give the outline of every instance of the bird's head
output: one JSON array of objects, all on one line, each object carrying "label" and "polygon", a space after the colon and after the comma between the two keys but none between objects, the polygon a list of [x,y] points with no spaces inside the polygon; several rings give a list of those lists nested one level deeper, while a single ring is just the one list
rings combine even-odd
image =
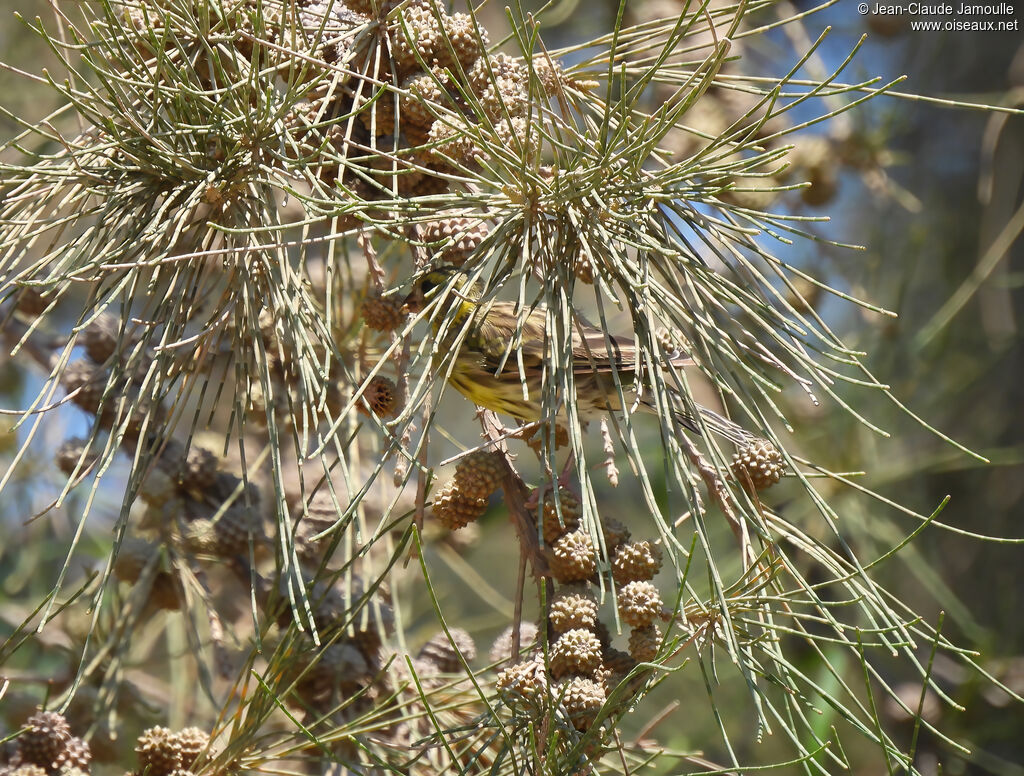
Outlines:
[{"label": "bird's head", "polygon": [[429,271],[417,279],[410,293],[405,297],[404,304],[412,314],[418,313],[436,298],[451,295],[470,311],[479,295],[478,289],[470,282],[469,275],[463,270],[450,264]]}]

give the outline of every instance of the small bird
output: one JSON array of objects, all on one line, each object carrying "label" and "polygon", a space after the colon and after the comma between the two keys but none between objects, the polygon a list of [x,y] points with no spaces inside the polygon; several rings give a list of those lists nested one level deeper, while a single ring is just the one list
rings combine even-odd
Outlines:
[{"label": "small bird", "polygon": [[[439,297],[444,308],[432,317],[436,335],[442,322],[451,315],[444,341],[438,351],[443,354],[458,345],[448,382],[476,405],[529,422],[542,420],[542,377],[551,345],[545,308],[534,308],[521,317],[512,302],[497,301],[480,304],[481,287],[471,282],[465,270],[452,266],[442,266],[419,277],[403,304],[415,314]],[[637,398],[634,389],[637,348],[631,339],[612,335],[581,320],[572,331],[571,351],[577,411],[584,421],[622,408],[615,375],[626,399],[636,398],[635,409],[657,413],[649,390]],[[740,446],[758,437],[704,406],[695,405],[708,429]],[[676,420],[692,432],[699,433],[699,428],[676,391],[666,387]],[[679,352],[668,359],[673,367],[693,366],[694,360]],[[465,338],[458,344],[458,338],[465,327]]]}]

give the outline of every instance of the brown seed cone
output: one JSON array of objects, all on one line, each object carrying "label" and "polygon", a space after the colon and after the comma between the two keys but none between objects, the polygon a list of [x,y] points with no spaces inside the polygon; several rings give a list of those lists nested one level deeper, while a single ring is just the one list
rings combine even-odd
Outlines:
[{"label": "brown seed cone", "polygon": [[136,742],[135,752],[137,753],[139,766],[138,773],[148,776],[169,776],[176,770],[182,767],[182,755],[181,748],[176,735],[166,727],[156,726],[145,730]]},{"label": "brown seed cone", "polygon": [[629,639],[629,654],[638,662],[649,662],[655,659],[663,637],[656,625],[652,624],[646,626],[632,629]]},{"label": "brown seed cone", "polygon": [[92,756],[89,744],[81,738],[72,736],[67,742],[64,749],[55,760],[53,767],[63,776],[69,776],[68,771],[73,770],[88,773]]},{"label": "brown seed cone", "polygon": [[809,137],[806,142],[802,142],[790,152],[790,158],[796,174],[807,180],[811,185],[800,190],[800,197],[805,204],[815,207],[825,205],[835,197],[839,186],[838,173],[840,162],[839,155],[830,140],[823,137],[819,138]]},{"label": "brown seed cone", "polygon": [[534,707],[539,703],[548,686],[548,680],[542,659],[536,657],[508,667],[499,672],[496,682],[496,688],[501,698],[512,708],[527,709]]},{"label": "brown seed cone", "polygon": [[487,236],[489,229],[486,223],[477,218],[453,216],[426,223],[420,226],[420,236],[423,241],[439,248],[439,256],[442,261],[459,266],[475,251]]},{"label": "brown seed cone", "polygon": [[480,56],[467,73],[471,86],[476,94],[484,111],[493,121],[506,115],[517,116],[525,112],[529,102],[528,86],[529,73],[519,60],[501,53],[492,57]]},{"label": "brown seed cone", "polygon": [[375,331],[388,332],[396,330],[402,326],[406,318],[401,299],[396,296],[383,297],[378,295],[367,296],[361,307],[361,315],[367,327]]},{"label": "brown seed cone", "polygon": [[[398,410],[398,390],[396,384],[390,379],[381,375],[376,375],[368,383],[362,394],[362,398],[374,413],[382,418],[394,417]],[[361,400],[357,405],[357,409],[364,414],[369,414]]]},{"label": "brown seed cone", "polygon": [[533,58],[532,63],[537,78],[546,96],[551,97],[557,94],[565,80],[561,64],[556,60],[549,60],[547,56],[542,53]]},{"label": "brown seed cone", "polygon": [[113,565],[113,574],[118,580],[130,583],[134,583],[138,580],[142,570],[159,550],[159,544],[138,537],[126,536],[122,541]]},{"label": "brown seed cone", "polygon": [[87,452],[88,440],[80,438],[71,438],[62,443],[55,455],[55,462],[59,470],[70,477],[81,463],[80,473],[85,470],[98,458],[98,454],[94,452]]},{"label": "brown seed cone", "polygon": [[499,53],[491,56],[480,57],[466,73],[471,87],[478,95],[482,92],[497,79],[510,79],[522,81],[526,79],[528,73],[519,59],[503,53]]},{"label": "brown seed cone", "polygon": [[461,460],[458,464],[453,478],[457,483],[458,490],[468,498],[487,499],[498,489],[504,469],[501,454],[496,452],[478,451]]},{"label": "brown seed cone", "polygon": [[172,611],[181,609],[181,602],[177,584],[171,574],[161,571],[155,576],[150,590],[149,603],[157,608]]},{"label": "brown seed cone", "polygon": [[455,66],[455,59],[467,71],[486,48],[489,43],[487,32],[482,26],[478,29],[474,24],[472,17],[464,13],[458,12],[443,18],[443,28],[447,42],[442,39],[438,44],[435,59],[438,67],[449,68],[454,72],[458,70]]},{"label": "brown seed cone", "polygon": [[596,601],[589,593],[572,591],[564,591],[556,595],[551,604],[548,618],[552,628],[557,633],[562,633],[575,629],[582,629],[593,630],[597,622],[598,606]]},{"label": "brown seed cone", "polygon": [[449,160],[464,166],[474,165],[483,155],[470,128],[471,126],[466,120],[454,117],[437,118],[430,126],[424,143],[431,146],[422,153],[426,160],[445,167],[449,167]]},{"label": "brown seed cone", "polygon": [[182,763],[185,768],[192,768],[200,757],[206,754],[209,749],[210,739],[208,734],[200,728],[194,726],[185,728],[175,734],[181,754]]},{"label": "brown seed cone", "polygon": [[513,645],[514,626],[508,626],[494,641],[488,654],[488,658],[491,663],[497,663],[511,659],[518,660],[520,655],[528,653],[537,640],[539,633],[537,626],[531,622],[525,621],[520,624],[519,633],[519,645],[520,651],[518,655],[513,655],[512,651]]},{"label": "brown seed cone", "polygon": [[619,547],[629,541],[631,536],[630,532],[622,522],[614,518],[602,518],[602,528],[606,549],[609,555],[613,555]]},{"label": "brown seed cone", "polygon": [[169,474],[162,467],[156,466],[149,470],[140,484],[139,491],[139,497],[146,503],[155,507],[159,507],[177,498],[181,495],[178,476]]},{"label": "brown seed cone", "polygon": [[768,440],[760,439],[744,445],[733,457],[732,470],[743,488],[748,488],[752,485],[755,490],[763,490],[779,482],[785,470],[785,462],[779,450]]},{"label": "brown seed cone", "polygon": [[50,300],[36,288],[32,287],[25,287],[18,292],[15,298],[15,303],[17,311],[22,314],[33,318],[43,314],[46,310],[49,304]]},{"label": "brown seed cone", "polygon": [[459,652],[467,662],[474,660],[477,652],[475,642],[468,632],[461,628],[451,628],[449,632],[451,638],[443,632],[439,632],[426,642],[420,650],[417,657],[422,661],[432,664],[436,670],[442,673],[455,673],[463,671],[463,665],[458,656]]},{"label": "brown seed cone", "polygon": [[457,530],[478,519],[486,512],[488,505],[488,500],[484,498],[473,498],[462,493],[458,486],[457,480],[452,479],[438,491],[433,501],[432,508],[433,513],[438,520],[450,530]]},{"label": "brown seed cone", "polygon": [[631,654],[613,648],[609,648],[604,651],[602,656],[605,668],[609,673],[608,686],[613,687],[623,680],[628,673],[633,669],[637,662]]},{"label": "brown seed cone", "polygon": [[28,717],[24,729],[17,738],[17,750],[24,762],[49,769],[62,753],[72,737],[67,721],[62,715],[51,711],[40,711]]},{"label": "brown seed cone", "polygon": [[97,364],[103,364],[117,351],[121,328],[121,320],[116,316],[110,313],[104,312],[91,321],[81,332],[77,340],[83,346],[88,357]]},{"label": "brown seed cone", "polygon": [[428,130],[435,120],[435,114],[442,106],[452,108],[447,86],[447,77],[442,73],[417,72],[409,75],[401,83],[401,87],[410,92],[409,96],[403,95],[400,99],[400,117],[403,128],[416,127]]},{"label": "brown seed cone", "polygon": [[572,272],[579,281],[588,284],[593,284],[595,275],[595,268],[592,260],[584,251],[580,250],[576,252],[573,262]]},{"label": "brown seed cone", "polygon": [[180,475],[180,482],[183,487],[192,491],[205,491],[214,485],[218,471],[219,463],[217,456],[213,452],[201,447],[192,447],[187,454]]},{"label": "brown seed cone", "polygon": [[[384,17],[401,4],[404,0],[344,0],[344,4],[351,10],[357,13],[372,15],[379,14],[380,17]],[[415,5],[422,6],[427,6],[427,0],[411,0],[406,4],[409,6]]]},{"label": "brown seed cone", "polygon": [[49,776],[49,771],[43,767],[30,763],[23,763],[11,769],[0,767],[0,772],[7,776]]},{"label": "brown seed cone", "polygon": [[[540,147],[540,138],[536,130],[531,130],[529,124],[523,116],[513,116],[509,118],[503,118],[495,125],[495,133],[500,145],[519,157],[531,160],[538,154]],[[585,282],[593,282],[593,277],[591,273],[591,279]]]},{"label": "brown seed cone", "polygon": [[250,534],[254,543],[258,545],[265,539],[260,516],[256,510],[247,506],[241,498],[234,502],[217,517],[213,520],[213,529],[217,540],[216,549],[220,555],[226,557],[248,553]]},{"label": "brown seed cone", "polygon": [[663,606],[662,600],[657,589],[651,582],[643,581],[634,581],[622,586],[617,592],[617,604],[622,621],[635,628],[643,627],[651,624],[661,613]]},{"label": "brown seed cone", "polygon": [[596,572],[597,555],[590,536],[582,531],[574,531],[566,534],[555,543],[552,549],[551,570],[552,576],[561,583],[568,583],[589,580]]},{"label": "brown seed cone", "polygon": [[[65,368],[61,376],[61,384],[69,394],[75,394],[71,401],[87,412],[96,413],[98,409],[107,383],[108,371],[89,360],[81,359],[70,363]],[[104,414],[107,426],[112,421],[113,417],[112,409],[108,406]]]},{"label": "brown seed cone", "polygon": [[[313,611],[313,620],[322,637],[326,638],[350,621],[354,606],[362,607],[354,625],[358,630],[351,640],[359,646],[368,660],[372,660],[376,649],[380,646],[382,634],[390,633],[394,626],[394,612],[380,590],[370,600],[366,600],[365,586],[361,578],[355,576],[350,579],[346,577],[337,580],[336,584],[328,585],[322,582],[314,584],[308,595]],[[291,621],[291,608],[286,606],[277,621],[283,626]],[[280,586],[282,595],[287,596],[285,579]]]},{"label": "brown seed cone", "polygon": [[[450,187],[450,181],[440,176],[426,173],[401,176],[399,180],[399,195],[406,198],[432,197],[446,193]],[[436,165],[427,165],[427,167],[441,172],[440,168]]]},{"label": "brown seed cone", "polygon": [[579,628],[567,631],[559,637],[550,650],[550,665],[552,676],[560,678],[568,674],[594,676],[603,668],[601,644],[597,636],[590,630]]},{"label": "brown seed cone", "polygon": [[302,678],[296,688],[296,694],[306,702],[314,702],[330,699],[335,691],[357,690],[374,675],[363,653],[354,643],[340,642],[326,647],[312,666],[306,668]]},{"label": "brown seed cone", "polygon": [[[365,106],[358,114],[358,118],[367,131],[376,137],[394,136],[400,129],[397,119],[396,102],[400,99],[397,93],[382,88],[377,92],[372,92],[364,101]],[[386,143],[378,141],[378,147],[387,147]]]},{"label": "brown seed cone", "polygon": [[558,503],[556,507],[555,496],[549,492],[545,494],[542,512],[542,529],[545,542],[548,546],[553,546],[564,534],[577,530],[582,510],[579,501],[573,493],[565,488],[560,488],[558,495]]},{"label": "brown seed cone", "polygon": [[436,53],[443,44],[441,40],[442,30],[440,22],[430,7],[411,5],[401,11],[399,15],[389,26],[390,50],[391,60],[402,74],[418,69],[420,61],[429,66],[434,63]]},{"label": "brown seed cone", "polygon": [[585,730],[592,726],[606,699],[606,691],[602,683],[586,677],[573,677],[562,682],[555,688],[555,692],[561,697],[561,701],[573,725],[579,730]]},{"label": "brown seed cone", "polygon": [[620,545],[615,552],[612,563],[612,574],[616,583],[621,586],[634,581],[650,581],[660,569],[662,564],[662,553],[659,547],[647,541],[640,541]]}]

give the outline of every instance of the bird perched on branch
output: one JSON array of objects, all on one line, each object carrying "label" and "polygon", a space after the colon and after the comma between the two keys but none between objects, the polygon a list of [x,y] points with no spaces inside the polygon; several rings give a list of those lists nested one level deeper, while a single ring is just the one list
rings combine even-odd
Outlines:
[{"label": "bird perched on branch", "polygon": [[[439,299],[442,309],[432,317],[436,335],[443,321],[449,319],[440,351],[458,346],[448,381],[458,391],[479,406],[526,421],[542,420],[542,380],[552,342],[547,333],[547,314],[544,308],[533,309],[522,315],[517,314],[514,303],[498,301],[480,303],[481,287],[471,282],[467,271],[449,265],[429,271],[417,280],[404,303],[413,314]],[[627,402],[635,399],[635,409],[656,414],[652,392],[645,389],[637,399],[635,391],[637,348],[632,339],[611,335],[579,319],[571,334],[571,357],[578,414],[584,420],[623,409],[616,379]],[[695,404],[707,429],[737,444],[744,445],[757,436],[711,410]],[[698,434],[701,427],[688,412],[680,394],[666,386],[672,411],[680,425]],[[692,366],[695,362],[683,353],[670,357],[672,367]]]}]

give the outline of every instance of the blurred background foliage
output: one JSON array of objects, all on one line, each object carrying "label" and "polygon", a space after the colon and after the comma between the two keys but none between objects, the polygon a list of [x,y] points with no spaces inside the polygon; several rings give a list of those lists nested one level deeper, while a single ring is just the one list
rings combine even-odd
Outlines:
[{"label": "blurred background foliage", "polygon": [[[787,257],[836,287],[899,314],[896,319],[808,293],[809,299],[851,347],[869,353],[868,365],[915,414],[992,461],[981,465],[917,425],[883,395],[839,386],[840,395],[892,436],[880,437],[833,407],[813,407],[802,393],[788,397],[798,453],[834,471],[866,473],[852,480],[926,515],[951,496],[938,521],[956,530],[998,537],[1020,537],[1024,472],[1024,343],[1019,327],[1024,311],[1024,240],[1020,240],[1024,167],[1024,118],[882,96],[814,133],[821,157],[807,164],[815,191],[785,193],[776,206],[787,212],[832,218],[813,227],[827,239],[866,246],[864,251],[843,250],[824,243],[797,246]],[[983,668],[1019,693],[1024,693],[1024,586],[1019,545],[983,541],[933,525],[880,569],[879,581],[935,625],[944,611],[943,633],[957,644],[980,651]],[[848,77],[908,75],[899,92],[1024,107],[1024,47],[1020,33],[920,33],[886,19],[862,16],[844,0],[805,19],[805,39],[812,42],[828,24],[834,31],[819,52],[822,71],[832,69],[861,34],[870,35]],[[30,449],[39,459],[22,462],[0,505],[0,635],[6,636],[50,589],[76,521],[73,497],[61,510],[26,525],[60,490],[64,479],[50,465],[55,447],[83,421],[74,408],[63,409],[68,427],[55,438],[40,437]],[[921,730],[918,766],[925,773],[1024,774],[1024,719],[1019,705],[943,657],[932,672],[965,711],[957,713],[927,697],[923,710],[972,754],[955,753]],[[425,550],[442,609],[463,612],[460,624],[485,643],[507,626],[516,571],[505,555],[514,535],[502,510],[491,510],[473,542],[433,541]],[[626,717],[623,736],[653,735],[674,749],[703,751],[710,760],[722,759],[716,722],[707,712],[702,677],[692,670],[664,683],[647,702],[646,714]],[[831,482],[823,486],[851,545],[865,562],[885,553],[917,527],[917,521]],[[550,8],[544,38],[550,46],[570,44],[609,28],[616,4],[568,0]],[[43,0],[17,0],[6,5],[0,28],[0,60],[36,73],[52,57],[9,13],[16,10],[28,18],[51,13]],[[740,731],[753,722],[745,689],[735,677],[715,692],[720,709],[740,708],[728,721],[741,745],[740,760],[772,761],[772,740],[758,742]],[[34,121],[54,109],[53,94],[4,69],[0,85],[5,110]],[[46,682],[66,683],[72,642],[57,639],[30,664],[15,666],[45,694]],[[775,75],[804,43],[790,26],[758,38],[758,47],[742,53]],[[20,407],[37,391],[39,376],[2,356],[0,392],[3,407]],[[152,708],[152,717],[128,724],[181,723],[197,713],[187,693],[172,691],[170,708]],[[812,526],[811,510],[786,483],[771,492],[772,503],[798,525]],[[608,488],[599,495],[603,511],[628,523],[636,495]],[[414,587],[402,609],[421,613],[423,639],[437,627],[425,589]],[[2,724],[14,730],[38,698],[8,694],[2,705]],[[895,660],[884,679],[905,689],[907,705],[916,706],[921,685]],[[674,0],[636,0],[627,10],[638,18],[672,11]],[[915,728],[898,708],[880,709],[908,747]],[[856,774],[879,774],[877,754],[848,750]],[[26,428],[0,436],[0,451],[10,460]],[[492,3],[482,11],[495,40],[504,14]],[[109,548],[88,542],[82,552],[101,564]],[[819,724],[823,735],[840,722],[824,710]],[[0,119],[0,132],[15,133],[10,116]],[[660,767],[671,773],[682,767],[666,759]],[[806,654],[806,669],[815,672],[816,655]],[[111,493],[110,514],[115,517],[120,498]],[[181,633],[166,644],[188,648]],[[178,677],[154,677],[174,688]]]}]

